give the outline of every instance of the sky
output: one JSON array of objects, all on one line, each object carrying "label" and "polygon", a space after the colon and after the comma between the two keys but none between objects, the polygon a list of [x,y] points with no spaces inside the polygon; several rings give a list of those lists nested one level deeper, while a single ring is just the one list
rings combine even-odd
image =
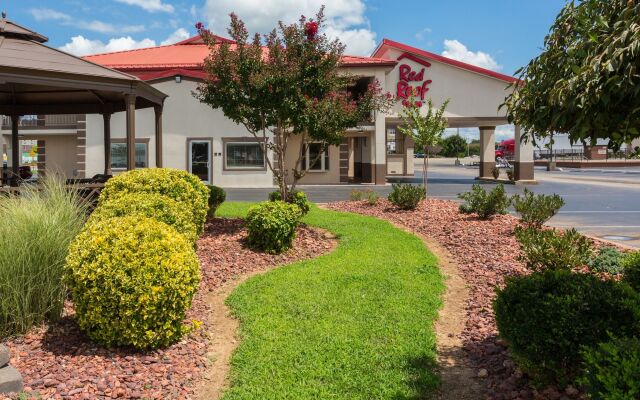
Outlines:
[{"label": "sky", "polygon": [[[195,22],[202,22],[215,33],[225,36],[230,12],[235,12],[244,20],[251,32],[265,33],[271,30],[279,20],[290,23],[296,21],[300,15],[313,16],[323,4],[326,17],[325,31],[331,38],[338,38],[347,45],[346,54],[369,55],[384,37],[465,62],[510,75],[539,53],[548,29],[567,0],[406,0],[402,1],[378,0],[0,0],[0,9],[7,12],[8,18],[49,38],[49,45],[77,55],[83,55],[171,44],[195,35]],[[497,132],[498,138],[512,135],[512,128],[506,128]]]}]

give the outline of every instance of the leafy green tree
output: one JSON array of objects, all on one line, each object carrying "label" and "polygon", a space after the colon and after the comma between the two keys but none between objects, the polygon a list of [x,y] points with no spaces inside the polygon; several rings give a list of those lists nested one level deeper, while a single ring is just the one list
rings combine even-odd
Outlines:
[{"label": "leafy green tree", "polygon": [[[545,39],[543,52],[518,72],[521,81],[512,84],[513,92],[505,101],[508,111],[509,122],[522,126],[524,132],[534,132],[537,137],[548,137],[554,132],[568,132],[571,141],[594,144],[598,138],[606,138],[614,149],[640,136],[640,6],[636,0],[584,0],[579,2],[570,1],[559,14]],[[535,136],[528,134],[531,138],[535,143]]]},{"label": "leafy green tree", "polygon": [[[324,25],[323,8],[313,20],[302,16],[297,23],[289,25],[280,22],[277,28],[266,35],[255,34],[251,40],[243,22],[233,13],[228,31],[232,41],[221,41],[199,22],[196,27],[210,51],[203,67],[210,77],[198,89],[194,96],[215,109],[221,109],[228,118],[243,126],[262,144],[268,168],[273,172],[283,199],[289,199],[298,181],[307,171],[301,160],[311,142],[320,143],[321,150],[314,159],[309,160],[309,165],[315,164],[329,146],[341,144],[346,129],[356,127],[374,111],[384,111],[391,105],[392,94],[383,93],[377,80],[371,83],[365,93],[356,98],[346,89],[354,83],[354,78],[339,70],[345,46],[337,40],[331,41],[321,32]],[[294,137],[300,138],[296,165],[288,165],[285,155]],[[273,160],[267,155],[273,153]]]},{"label": "leafy green tree", "polygon": [[442,139],[442,144],[443,148],[442,152],[444,156],[449,157],[453,157],[455,156],[457,160],[460,154],[464,153],[467,147],[467,143],[465,139],[458,134]]},{"label": "leafy green tree", "polygon": [[423,182],[426,199],[427,193],[427,184],[429,157],[430,149],[442,142],[442,135],[448,124],[447,119],[443,117],[446,108],[449,102],[449,98],[444,102],[439,109],[435,109],[430,98],[427,101],[427,110],[426,114],[422,115],[422,103],[415,100],[413,95],[405,104],[400,114],[402,123],[398,128],[401,133],[408,137],[412,138],[415,143],[415,148],[422,149],[424,153],[423,164]]}]

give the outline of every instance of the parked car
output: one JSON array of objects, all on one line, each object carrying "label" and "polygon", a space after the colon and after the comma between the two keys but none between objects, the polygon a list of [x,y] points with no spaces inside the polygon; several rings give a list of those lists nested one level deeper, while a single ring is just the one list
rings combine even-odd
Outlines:
[{"label": "parked car", "polygon": [[424,158],[425,156],[425,154],[420,152],[414,154],[414,158]]}]

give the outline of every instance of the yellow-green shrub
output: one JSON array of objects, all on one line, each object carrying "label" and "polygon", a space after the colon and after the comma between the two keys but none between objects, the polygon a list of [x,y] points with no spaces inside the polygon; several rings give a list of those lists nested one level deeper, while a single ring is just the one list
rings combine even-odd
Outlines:
[{"label": "yellow-green shrub", "polygon": [[290,248],[295,238],[296,229],[303,213],[297,205],[280,201],[268,201],[254,205],[249,208],[245,222],[248,232],[248,242],[249,246],[255,249],[262,250],[268,253],[278,254]]},{"label": "yellow-green shrub", "polygon": [[182,170],[166,168],[152,168],[150,169],[136,169],[113,177],[107,182],[100,196],[100,205],[112,198],[127,193],[157,193],[171,198],[176,201],[183,202],[192,210],[193,220],[198,230],[198,234],[202,233],[208,209],[208,202],[209,190],[196,176]]},{"label": "yellow-green shrub", "polygon": [[194,243],[198,240],[198,230],[193,220],[193,214],[189,208],[182,206],[182,204],[166,196],[155,193],[126,193],[121,195],[112,197],[100,204],[93,213],[89,219],[88,223],[94,223],[97,221],[110,218],[137,215],[155,219],[173,227],[190,241]]},{"label": "yellow-green shrub", "polygon": [[184,236],[177,233],[175,229],[159,221],[137,215],[100,220],[86,226],[70,246],[65,269],[65,281],[70,289],[76,308],[78,326],[92,339],[107,346],[131,346],[141,349],[162,347],[177,341],[192,328],[183,324],[186,312],[190,306],[200,280],[199,265],[193,246]]}]

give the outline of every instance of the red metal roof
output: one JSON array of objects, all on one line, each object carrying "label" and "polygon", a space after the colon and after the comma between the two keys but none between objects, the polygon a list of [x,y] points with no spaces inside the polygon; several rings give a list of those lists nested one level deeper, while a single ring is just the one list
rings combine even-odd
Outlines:
[{"label": "red metal roof", "polygon": [[[201,70],[204,60],[210,53],[209,48],[203,42],[200,36],[195,36],[181,42],[171,45],[92,55],[83,57],[85,59],[115,69],[126,71],[146,80],[155,79],[179,74],[175,71],[181,70],[183,75],[201,78],[205,76]],[[394,66],[396,61],[375,57],[343,56],[342,67],[389,66]],[[233,42],[223,37],[218,37],[220,41]]]},{"label": "red metal roof", "polygon": [[385,38],[372,55],[372,57],[384,56],[389,48],[394,48],[415,55],[457,67],[466,70],[494,78],[510,83],[518,81],[517,78],[473,65],[449,58],[433,53],[407,45],[397,42]]}]

